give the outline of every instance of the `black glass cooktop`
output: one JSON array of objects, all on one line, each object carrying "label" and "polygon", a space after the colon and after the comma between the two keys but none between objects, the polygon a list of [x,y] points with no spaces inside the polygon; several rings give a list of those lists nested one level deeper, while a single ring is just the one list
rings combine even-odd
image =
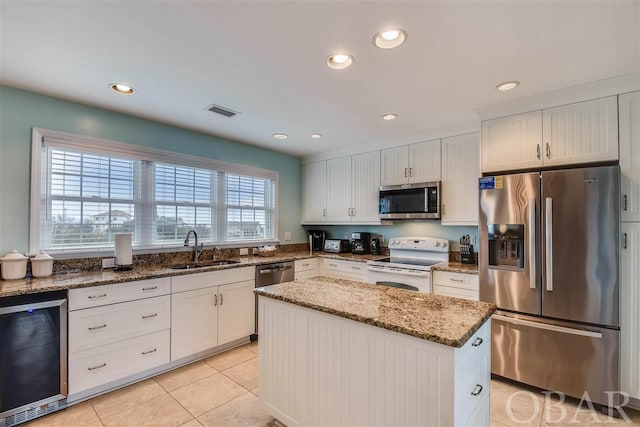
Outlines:
[{"label": "black glass cooktop", "polygon": [[442,261],[427,260],[423,260],[406,258],[391,257],[377,260],[375,261],[380,262],[399,264],[403,264],[421,266],[425,266],[429,267],[442,262]]}]

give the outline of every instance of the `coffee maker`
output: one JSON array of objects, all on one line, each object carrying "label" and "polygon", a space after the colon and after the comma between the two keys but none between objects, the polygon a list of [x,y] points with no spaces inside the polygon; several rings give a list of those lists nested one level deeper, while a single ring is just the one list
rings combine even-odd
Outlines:
[{"label": "coffee maker", "polygon": [[371,254],[371,246],[372,234],[368,232],[351,232],[351,246],[353,254]]},{"label": "coffee maker", "polygon": [[324,247],[325,238],[326,236],[324,231],[320,230],[309,230],[308,233],[310,241],[310,250],[315,251],[323,251]]}]

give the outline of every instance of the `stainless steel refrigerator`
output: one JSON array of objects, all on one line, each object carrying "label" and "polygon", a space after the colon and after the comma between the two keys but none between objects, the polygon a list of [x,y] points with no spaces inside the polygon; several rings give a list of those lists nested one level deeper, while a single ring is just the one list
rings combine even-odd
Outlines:
[{"label": "stainless steel refrigerator", "polygon": [[606,392],[619,390],[619,283],[618,279],[619,235],[619,166],[606,166],[487,177],[480,178],[480,215],[479,232],[480,300],[495,303],[499,309],[492,323],[492,373],[535,386],[580,398],[587,392],[591,401],[604,405],[615,403]]}]

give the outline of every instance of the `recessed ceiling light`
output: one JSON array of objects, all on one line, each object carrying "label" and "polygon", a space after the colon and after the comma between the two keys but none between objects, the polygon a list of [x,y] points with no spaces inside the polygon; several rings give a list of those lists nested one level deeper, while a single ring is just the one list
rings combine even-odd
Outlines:
[{"label": "recessed ceiling light", "polygon": [[315,134],[311,134],[311,138],[316,139],[321,138],[322,135],[318,133],[313,133]]},{"label": "recessed ceiling light", "polygon": [[389,49],[397,47],[404,43],[407,39],[407,35],[405,31],[400,29],[387,29],[389,30],[382,31],[378,33],[374,36],[374,44],[378,47],[384,49]]},{"label": "recessed ceiling light", "polygon": [[327,65],[332,68],[337,69],[343,69],[351,66],[354,61],[354,59],[351,55],[340,53],[330,55],[327,59]]},{"label": "recessed ceiling light", "polygon": [[507,81],[509,82],[504,82],[497,85],[496,89],[501,91],[505,91],[513,89],[521,84],[517,81]]},{"label": "recessed ceiling light", "polygon": [[276,139],[287,139],[288,137],[288,135],[286,134],[280,133],[276,133],[271,136]]},{"label": "recessed ceiling light", "polygon": [[397,118],[397,114],[386,114],[381,117],[385,120],[392,120]]},{"label": "recessed ceiling light", "polygon": [[124,84],[118,83],[113,83],[109,85],[111,89],[118,93],[123,94],[129,95],[135,93],[135,89],[132,87]]}]

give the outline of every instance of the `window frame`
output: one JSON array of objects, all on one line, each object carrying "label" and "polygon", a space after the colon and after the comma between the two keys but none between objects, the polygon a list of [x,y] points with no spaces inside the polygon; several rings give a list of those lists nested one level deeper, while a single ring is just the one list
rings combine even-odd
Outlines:
[{"label": "window frame", "polygon": [[[71,149],[86,153],[128,158],[194,168],[267,179],[273,181],[274,190],[274,204],[273,208],[274,226],[273,239],[226,241],[204,241],[205,246],[226,247],[242,247],[274,243],[279,243],[279,172],[252,166],[228,162],[133,144],[33,127],[32,132],[30,222],[29,252],[33,254],[41,250],[41,216],[43,212],[42,174],[43,176],[42,147],[46,142],[47,146]],[[98,256],[113,252],[113,247],[97,248],[79,248],[59,249],[46,248],[50,253],[57,254],[59,258],[68,258],[78,256]],[[134,247],[134,253],[155,253],[170,250],[191,250],[173,242],[169,244],[142,244]],[[146,185],[151,177],[141,177],[141,185]],[[218,206],[216,210],[226,212],[225,206]]]}]

